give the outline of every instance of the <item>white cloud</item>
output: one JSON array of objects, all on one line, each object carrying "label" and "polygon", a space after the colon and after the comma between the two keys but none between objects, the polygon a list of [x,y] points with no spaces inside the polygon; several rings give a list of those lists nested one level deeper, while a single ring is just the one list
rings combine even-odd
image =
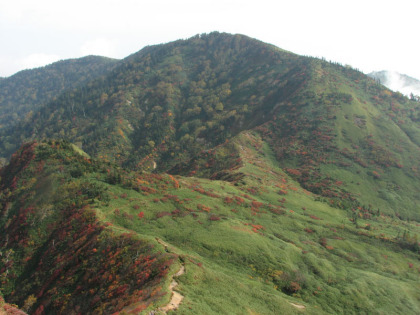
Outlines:
[{"label": "white cloud", "polygon": [[51,54],[37,53],[26,56],[17,62],[20,67],[26,69],[36,68],[39,67],[47,65],[57,61],[61,59],[61,57],[57,55]]},{"label": "white cloud", "polygon": [[0,56],[0,68],[1,70],[0,77],[6,77],[11,75],[16,72],[17,71],[15,70],[20,68],[15,64],[15,60],[7,56]]},{"label": "white cloud", "polygon": [[390,71],[386,72],[385,82],[381,82],[390,89],[394,91],[398,91],[408,96],[412,93],[415,95],[420,95],[420,84],[411,82],[413,81],[408,81],[398,73],[394,71]]},{"label": "white cloud", "polygon": [[116,50],[116,43],[112,40],[105,38],[94,38],[96,39],[86,41],[81,47],[80,49],[80,53],[84,56],[89,55],[97,55],[111,57],[115,56]]}]

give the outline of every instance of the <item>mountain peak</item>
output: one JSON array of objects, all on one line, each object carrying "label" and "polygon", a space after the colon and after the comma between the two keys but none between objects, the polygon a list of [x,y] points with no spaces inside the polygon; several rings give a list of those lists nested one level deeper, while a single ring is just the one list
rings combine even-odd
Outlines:
[{"label": "mountain peak", "polygon": [[420,103],[388,89],[359,71],[323,60],[296,55],[243,35],[211,33],[146,48],[108,67],[99,65],[95,75],[86,67],[58,73],[59,77],[71,72],[75,80],[65,89],[40,89],[61,81],[44,75],[48,72],[29,72],[18,88],[8,79],[1,81],[12,117],[18,117],[19,102],[33,99],[37,105],[17,124],[0,130],[0,156],[8,158],[21,142],[26,142],[0,171],[0,290],[8,303],[15,303],[30,314],[144,314],[161,313],[172,303],[171,296],[183,296],[178,312],[184,314],[256,313],[260,314],[297,313],[302,306],[308,314],[333,313],[420,313],[418,280],[420,219],[420,163],[418,156],[420,145]]}]

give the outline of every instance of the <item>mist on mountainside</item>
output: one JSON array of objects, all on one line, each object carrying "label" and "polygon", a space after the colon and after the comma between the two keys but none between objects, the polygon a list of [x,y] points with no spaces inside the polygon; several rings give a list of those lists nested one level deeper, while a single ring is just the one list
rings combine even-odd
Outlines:
[{"label": "mist on mountainside", "polygon": [[419,80],[403,74],[393,71],[384,70],[382,71],[377,71],[369,73],[368,76],[379,80],[381,84],[396,92],[398,91],[407,96],[414,95],[420,95],[420,82]]}]

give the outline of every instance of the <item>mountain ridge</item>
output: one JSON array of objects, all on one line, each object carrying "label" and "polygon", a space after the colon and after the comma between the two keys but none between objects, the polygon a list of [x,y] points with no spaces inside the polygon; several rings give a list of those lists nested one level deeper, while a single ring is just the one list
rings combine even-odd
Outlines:
[{"label": "mountain ridge", "polygon": [[[404,217],[418,218],[416,207],[418,191],[409,181],[419,179],[409,169],[419,169],[418,160],[411,158],[417,154],[420,143],[420,131],[418,125],[419,103],[393,93],[358,71],[314,58],[302,57],[276,48],[245,36],[213,33],[165,44],[147,47],[119,63],[106,75],[77,90],[66,92],[33,115],[31,121],[24,122],[2,136],[2,152],[12,152],[14,139],[64,138],[76,143],[90,154],[132,168],[158,167],[156,171],[166,171],[229,139],[239,133],[269,123],[271,130],[261,129],[263,133],[271,134],[271,145],[283,149],[276,154],[283,166],[300,176],[299,181],[308,188],[329,197],[350,199],[347,208],[356,199],[363,204],[371,204],[373,195],[375,202],[389,214],[393,212]],[[375,190],[365,197],[364,190],[353,183],[366,182]],[[385,186],[384,178],[397,179],[398,192]],[[360,175],[352,175],[353,184],[345,179],[352,173],[345,169],[352,169]],[[353,194],[339,193],[347,186]],[[343,182],[342,187],[335,187],[334,182]],[[385,129],[389,140],[382,138]],[[341,168],[332,165],[337,163],[341,163]]]},{"label": "mountain ridge", "polygon": [[[7,301],[18,305],[30,314],[113,313],[156,314],[171,302],[172,278],[181,268],[186,272],[176,278],[176,291],[184,297],[177,310],[183,314],[221,314],[244,313],[274,314],[389,313],[418,314],[420,293],[419,281],[420,185],[420,103],[388,89],[359,71],[333,63],[294,54],[245,36],[214,32],[146,48],[112,65],[109,71],[72,90],[66,90],[34,113],[30,119],[0,132],[0,151],[3,158],[11,154],[9,164],[0,169],[0,223],[4,237],[0,238],[0,288]],[[15,153],[16,139],[26,143]]]},{"label": "mountain ridge", "polygon": [[114,59],[97,56],[88,56],[80,58],[69,59],[56,62],[46,66],[27,70],[23,70],[7,78],[3,78],[0,82],[0,123],[1,129],[13,126],[17,122],[26,118],[31,119],[27,115],[31,116],[31,112],[36,111],[41,107],[63,92],[64,90],[71,89],[84,85],[94,77],[102,75],[110,69],[115,61]]},{"label": "mountain ridge", "polygon": [[[130,76],[130,67],[132,72],[138,70],[134,69],[133,68],[137,66],[131,62],[130,64],[130,60],[135,57],[141,56],[148,53],[149,50],[155,51],[154,55],[153,55],[156,60],[160,60],[157,58],[161,58],[162,57],[158,54],[164,55],[165,54],[164,49],[170,49],[171,45],[179,45],[183,43],[184,43],[184,47],[186,42],[184,41],[177,41],[177,42],[165,45],[160,45],[148,47],[142,50],[138,53],[139,55],[135,54],[131,56],[128,62],[122,62],[120,66],[119,65],[120,72],[119,74],[115,73],[111,73],[110,76],[114,78],[122,75],[127,76],[125,77]],[[205,49],[205,44],[204,40],[200,39],[200,37],[195,37],[189,41],[196,41],[198,45],[202,45],[197,49]],[[160,86],[157,88],[167,88],[174,84],[174,82],[162,82]],[[81,113],[85,117],[87,110],[79,108],[75,108],[75,111],[78,110],[76,113],[78,117]],[[215,107],[216,105],[220,106],[222,104],[216,100],[218,99],[210,99],[210,97],[208,97],[208,101],[212,102],[214,103],[209,106],[213,106]],[[165,102],[165,95],[151,95],[148,97],[154,97],[152,98],[161,97],[164,102]],[[207,113],[210,115],[215,115],[214,110],[216,109],[212,108],[208,108],[209,112]],[[152,74],[151,78],[148,80],[156,80],[157,78],[155,74]],[[217,35],[218,40],[223,41],[222,36],[225,36],[223,35],[219,35],[218,37]],[[207,40],[211,41],[211,36],[215,37],[217,36],[213,35],[209,35]],[[138,78],[134,77],[133,77],[128,80],[135,81],[133,80],[138,80]],[[133,86],[133,83],[129,82],[128,81],[126,85]],[[198,94],[197,98],[203,98],[203,96],[199,95]],[[168,109],[171,106],[168,104],[165,105]],[[128,99],[124,101],[127,102],[132,102],[130,101],[132,100]],[[128,122],[132,125],[134,125],[134,121],[132,122]],[[212,52],[212,55],[217,54],[217,52]],[[144,66],[143,66],[146,70],[147,69],[148,65]],[[154,61],[150,59],[150,60],[146,62],[152,62]],[[95,100],[91,100],[91,102],[98,102]],[[156,139],[149,139],[152,140],[156,142],[157,142]],[[227,93],[229,93],[225,86],[224,88],[225,88]],[[158,76],[160,70],[159,69],[157,74]],[[176,80],[180,80],[183,78],[179,78]],[[117,87],[113,87],[114,91]],[[131,93],[127,91],[123,93]],[[149,99],[145,99],[146,103]],[[79,94],[83,93],[80,90]],[[119,96],[116,96],[117,98],[122,96],[123,95]],[[147,98],[147,95],[142,96]],[[174,100],[169,100],[172,101],[177,101],[176,99]],[[225,37],[229,39],[230,41],[230,37]],[[50,104],[54,107],[56,105]],[[174,47],[175,50],[178,47]],[[79,104],[75,104],[76,107]],[[108,104],[104,104],[105,107]],[[153,83],[151,84],[157,84],[155,83],[151,82]],[[144,61],[141,62],[144,64]],[[226,98],[227,96],[228,95],[224,96]],[[77,97],[81,97],[81,94],[80,96]],[[98,95],[97,98],[99,98]],[[194,112],[191,113],[194,114]],[[139,116],[139,114],[136,115]],[[145,92],[140,92],[143,93]],[[74,105],[69,105],[72,106]],[[73,108],[72,111],[73,113]],[[142,114],[141,112],[140,115]]]},{"label": "mountain ridge", "polygon": [[[87,158],[63,140],[26,144],[13,158],[10,165],[1,170],[1,221],[7,236],[0,245],[10,262],[1,268],[2,289],[8,301],[23,306],[32,294],[32,304],[25,305],[30,314],[56,312],[62,314],[81,309],[86,315],[99,310],[110,314],[116,311],[146,314],[167,304],[170,278],[184,263],[186,272],[177,279],[184,300],[179,306],[181,311],[191,315],[201,311],[212,314],[251,309],[266,314],[274,314],[280,310],[292,314],[300,311],[290,303],[305,306],[308,313],[320,314],[355,309],[373,313],[401,309],[414,314],[418,308],[416,283],[418,278],[418,244],[412,233],[419,232],[418,224],[397,220],[367,208],[361,208],[357,215],[349,218],[345,211],[303,188],[278,166],[274,153],[256,132],[244,132],[231,141],[240,151],[241,165],[231,171],[243,173],[242,183],[158,174],[129,172],[103,161]],[[144,269],[135,266],[149,266],[148,262],[155,262],[150,267],[165,272],[151,282],[146,281]],[[365,297],[360,299],[360,292],[353,289],[358,284]],[[381,295],[375,294],[385,284],[386,289]],[[234,299],[239,293],[246,304]],[[4,270],[10,274],[5,283]],[[140,286],[132,280],[141,279]],[[127,267],[131,270],[126,279]]]}]

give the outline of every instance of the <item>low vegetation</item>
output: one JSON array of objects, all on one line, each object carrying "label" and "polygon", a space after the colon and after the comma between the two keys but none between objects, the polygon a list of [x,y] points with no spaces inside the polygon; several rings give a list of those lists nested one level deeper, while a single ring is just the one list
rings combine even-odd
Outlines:
[{"label": "low vegetation", "polygon": [[180,264],[184,264],[186,273],[178,278],[177,290],[185,297],[178,310],[186,314],[209,313],[256,312],[269,315],[279,309],[289,313],[299,311],[292,303],[305,306],[308,313],[339,313],[350,309],[355,312],[378,313],[387,311],[413,313],[418,312],[419,249],[416,236],[420,229],[419,225],[380,214],[364,217],[361,210],[354,218],[350,213],[336,207],[333,200],[309,192],[279,167],[274,153],[258,134],[246,132],[232,140],[229,148],[238,147],[242,166],[229,172],[241,172],[243,176],[240,181],[232,182],[157,174],[128,172],[114,165],[87,158],[65,142],[32,143],[23,147],[2,172],[2,221],[7,237],[2,240],[2,292],[7,300],[34,314],[77,311],[84,313],[106,312],[110,313],[126,311],[133,314],[157,309],[169,301],[169,274],[177,272]]},{"label": "low vegetation", "polygon": [[[158,314],[176,312],[182,314],[337,314],[420,314],[419,212],[420,180],[418,155],[420,142],[419,103],[385,88],[356,70],[313,58],[301,57],[243,36],[213,33],[167,44],[149,47],[115,64],[112,70],[79,89],[65,92],[36,112],[30,121],[0,132],[2,156],[10,161],[0,171],[0,291],[6,301],[31,314]],[[182,297],[179,305],[169,307],[173,290]],[[27,142],[14,154],[16,138]]]}]

